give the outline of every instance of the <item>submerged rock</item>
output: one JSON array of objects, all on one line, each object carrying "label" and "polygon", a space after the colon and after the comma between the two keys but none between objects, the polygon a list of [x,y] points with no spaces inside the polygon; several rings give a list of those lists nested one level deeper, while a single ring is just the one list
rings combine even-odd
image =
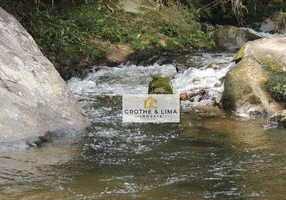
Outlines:
[{"label": "submerged rock", "polygon": [[286,60],[285,56],[286,48],[286,38],[266,38],[246,43],[246,45],[241,48],[236,57],[239,58],[237,65],[230,70],[227,75],[225,81],[225,87],[222,98],[222,105],[225,110],[230,110],[245,114],[256,116],[267,115],[271,115],[279,111],[284,109],[284,105],[271,96],[266,86],[269,80],[278,73],[285,74]]},{"label": "submerged rock", "polygon": [[42,145],[44,143],[49,141],[44,137],[42,136],[38,137],[34,136],[33,137],[29,137],[26,139],[26,143],[31,147],[38,147]]},{"label": "submerged rock", "polygon": [[215,69],[220,69],[224,67],[224,65],[219,63],[212,62],[208,64],[207,68],[211,68],[217,70]]},{"label": "submerged rock", "polygon": [[190,99],[189,98],[188,94],[185,92],[184,92],[180,94],[180,100],[183,101]]},{"label": "submerged rock", "polygon": [[260,38],[260,37],[252,33],[247,30],[244,30],[237,27],[231,26],[225,26],[218,29],[214,32],[213,37],[218,47],[227,50],[236,50],[243,46],[247,41],[250,41],[255,40]]},{"label": "submerged rock", "polygon": [[1,102],[0,109],[0,142],[6,142],[24,140],[28,137],[33,136],[39,137],[48,131],[53,131],[59,129],[68,129],[72,128],[78,130],[82,130],[90,125],[80,105],[72,94],[67,85],[62,79],[49,60],[43,55],[31,36],[27,32],[19,23],[15,18],[0,8],[0,101]]},{"label": "submerged rock", "polygon": [[286,33],[286,13],[284,12],[276,12],[269,17],[263,22],[262,22],[260,26],[259,31],[275,33],[279,33],[283,34]]},{"label": "submerged rock", "polygon": [[154,76],[152,81],[149,84],[148,94],[173,94],[173,90],[171,86],[167,77],[155,76]]},{"label": "submerged rock", "polygon": [[81,131],[77,130],[70,128],[72,129],[60,129],[53,131],[49,131],[40,139],[43,141],[51,141],[64,138],[81,138],[87,136],[87,133],[85,131]]},{"label": "submerged rock", "polygon": [[195,115],[204,116],[225,116],[226,113],[221,109],[219,107],[213,106],[199,106],[195,107],[190,107],[190,108],[187,113],[190,113]]},{"label": "submerged rock", "polygon": [[269,127],[273,127],[286,128],[286,110],[282,110],[284,111],[280,111],[271,116],[269,120],[268,121],[266,126]]}]

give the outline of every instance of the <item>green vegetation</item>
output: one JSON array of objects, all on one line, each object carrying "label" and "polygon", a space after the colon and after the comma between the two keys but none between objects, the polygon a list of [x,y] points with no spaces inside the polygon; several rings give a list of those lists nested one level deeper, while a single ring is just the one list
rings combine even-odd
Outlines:
[{"label": "green vegetation", "polygon": [[248,41],[251,41],[256,40],[262,38],[254,34],[249,31],[246,31],[246,37]]},{"label": "green vegetation", "polygon": [[[216,21],[216,23],[222,23],[229,22],[226,24],[232,24],[241,25],[245,25],[245,23],[249,23],[258,22],[268,17],[275,12],[283,11],[284,13],[286,10],[286,5],[285,1],[281,0],[258,0],[260,1],[252,0],[216,0],[212,1],[206,0],[201,0],[200,2],[202,6],[201,12],[205,18]],[[203,13],[208,13],[206,14]]]},{"label": "green vegetation", "polygon": [[258,19],[261,19],[269,17],[269,16],[275,12],[281,12],[279,11],[285,12],[286,10],[286,2],[283,0],[264,0],[256,1],[256,3],[252,3],[254,2],[250,0],[248,0],[247,7],[248,11],[245,15],[246,20],[252,22]]},{"label": "green vegetation", "polygon": [[259,58],[259,62],[264,66],[265,66],[267,70],[271,72],[278,73],[282,72],[282,68],[278,61],[270,57],[266,57],[262,58]]},{"label": "green vegetation", "polygon": [[28,4],[24,0],[17,4],[12,4],[8,1],[3,3],[5,8],[17,17],[34,38],[45,55],[52,61],[60,66],[80,64],[85,65],[105,61],[108,48],[111,45],[123,44],[130,46],[134,53],[147,51],[156,49],[160,51],[181,48],[197,47],[198,48],[212,48],[214,44],[208,33],[203,33],[199,24],[189,11],[182,6],[177,6],[169,0],[169,6],[164,6],[158,10],[154,1],[143,1],[137,12],[129,12],[125,10],[120,3],[122,1],[104,1],[90,0],[85,3],[85,1],[66,1],[66,3],[47,0],[37,1],[39,3],[35,6],[34,2]]},{"label": "green vegetation", "polygon": [[152,81],[149,83],[149,87],[148,92],[150,94],[173,94],[173,91],[171,86],[170,85],[167,77],[155,76],[154,76]]},{"label": "green vegetation", "polygon": [[235,57],[235,59],[237,59],[238,60],[243,58],[244,57],[244,53],[246,48],[246,44],[242,46],[239,50]]},{"label": "green vegetation", "polygon": [[280,74],[278,75],[274,75],[270,76],[269,80],[266,85],[267,89],[274,98],[283,103],[286,103],[286,76],[284,74]]},{"label": "green vegetation", "polygon": [[[253,9],[249,1],[228,1],[224,0],[216,1],[205,1],[191,0],[181,1],[180,6],[177,0],[168,0],[168,6],[157,7],[155,1],[144,0],[138,1],[127,0],[125,1],[117,0],[113,1],[107,0],[64,0],[60,1],[48,0],[38,0],[34,1],[20,0],[4,0],[0,2],[0,6],[9,12],[17,18],[34,38],[40,47],[42,51],[54,64],[61,74],[66,71],[70,71],[72,66],[82,67],[104,62],[108,64],[114,64],[116,61],[108,59],[110,49],[116,49],[117,45],[127,46],[128,51],[127,55],[131,52],[135,58],[146,55],[157,54],[163,51],[177,51],[178,49],[197,48],[202,48],[211,49],[214,45],[214,41],[211,39],[210,34],[201,31],[201,26],[198,22],[199,18],[207,15],[224,17],[225,13],[220,12],[217,10],[223,10],[229,14],[237,16],[242,15],[242,11]],[[273,0],[271,1],[262,1],[261,6],[269,8],[265,4],[272,6],[275,11],[284,9],[282,1]],[[278,7],[274,7],[274,2],[280,2]],[[260,7],[257,3],[257,15]],[[71,69],[75,71],[80,71],[77,69]],[[269,16],[272,10],[267,13]]]},{"label": "green vegetation", "polygon": [[225,83],[225,88],[223,92],[222,98],[221,100],[223,109],[228,111],[235,110],[236,110],[236,105],[239,104],[239,101],[248,101],[257,104],[258,101],[254,99],[252,93],[252,89],[248,86],[246,82],[244,83],[240,82],[240,81],[236,76],[235,78],[234,73],[232,70],[231,73],[227,76],[224,85]]}]

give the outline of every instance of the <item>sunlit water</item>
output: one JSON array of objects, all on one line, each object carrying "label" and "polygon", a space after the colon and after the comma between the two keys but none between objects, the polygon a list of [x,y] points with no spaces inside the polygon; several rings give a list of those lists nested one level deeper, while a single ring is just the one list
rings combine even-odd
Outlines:
[{"label": "sunlit water", "polygon": [[286,34],[281,34],[277,33],[273,34],[265,32],[260,31],[256,31],[250,28],[246,28],[242,27],[241,29],[250,31],[252,33],[260,37],[265,38],[270,38],[281,37],[285,37],[286,35]]},{"label": "sunlit water", "polygon": [[[233,54],[215,54],[197,53],[184,57],[194,67],[181,70],[176,69],[175,64],[164,65],[140,66],[121,66],[114,68],[103,67],[97,68],[83,80],[74,78],[69,81],[69,86],[82,104],[88,116],[94,125],[94,129],[87,138],[72,140],[59,140],[37,149],[31,148],[26,151],[6,152],[0,152],[0,199],[178,199],[284,199],[286,195],[286,137],[285,130],[279,129],[264,130],[263,125],[266,121],[239,117],[218,112],[214,115],[189,112],[181,113],[181,124],[121,124],[121,102],[122,94],[134,94],[147,93],[149,81],[157,74],[169,77],[176,93],[185,92],[192,92],[197,89],[204,89],[207,95],[203,99],[181,104],[186,108],[202,105],[209,106],[215,101],[219,101],[223,87],[220,80],[232,66],[231,62]],[[219,67],[211,68],[207,67],[210,62],[216,62]]]}]

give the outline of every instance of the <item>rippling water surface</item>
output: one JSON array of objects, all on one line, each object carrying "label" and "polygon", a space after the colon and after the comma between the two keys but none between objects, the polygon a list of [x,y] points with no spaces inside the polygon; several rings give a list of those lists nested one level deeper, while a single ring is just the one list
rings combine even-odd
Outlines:
[{"label": "rippling water surface", "polygon": [[[209,109],[206,115],[198,111],[181,113],[181,124],[121,124],[121,102],[122,94],[132,94],[147,93],[149,82],[156,73],[169,77],[176,92],[191,91],[198,88],[206,90],[208,97],[200,101],[189,102],[186,106],[209,105],[214,99],[219,100],[223,86],[218,82],[231,67],[230,62],[233,55],[225,55],[199,53],[193,56],[185,56],[188,62],[198,67],[187,67],[183,70],[178,72],[174,63],[160,66],[156,64],[148,67],[136,66],[121,66],[114,68],[101,67],[96,69],[83,80],[74,78],[69,81],[69,86],[82,104],[88,116],[92,121],[94,128],[87,138],[72,140],[59,140],[37,149],[30,148],[26,151],[0,152],[0,199],[178,199],[284,199],[286,195],[286,137],[285,130],[279,129],[263,130],[264,119],[243,118]],[[215,68],[206,67],[215,60],[219,67]]]}]

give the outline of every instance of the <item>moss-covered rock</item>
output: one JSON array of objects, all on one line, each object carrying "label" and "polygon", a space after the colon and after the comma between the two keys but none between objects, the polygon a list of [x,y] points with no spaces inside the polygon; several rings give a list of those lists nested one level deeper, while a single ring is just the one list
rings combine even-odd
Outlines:
[{"label": "moss-covered rock", "polygon": [[213,37],[218,47],[227,50],[236,50],[243,46],[247,41],[250,41],[255,40],[260,38],[260,37],[255,35],[247,30],[244,30],[237,27],[231,26],[225,26],[218,29],[214,32]]},{"label": "moss-covered rock", "polygon": [[286,50],[286,38],[265,38],[246,43],[240,50],[237,54],[235,58],[252,57],[263,66],[267,70],[274,73],[285,73],[286,71],[286,58],[285,54]]},{"label": "moss-covered rock", "polygon": [[246,43],[238,52],[235,58],[237,60],[238,64],[227,74],[225,82],[225,89],[222,98],[222,105],[225,110],[229,110],[250,114],[272,114],[284,108],[285,107],[286,85],[285,71],[286,67],[286,60],[285,56],[286,48],[286,38],[269,38],[267,39],[260,39]]},{"label": "moss-covered rock", "polygon": [[244,57],[244,50],[245,52],[246,45],[243,45],[239,50],[235,56],[235,60],[239,61],[240,60]]},{"label": "moss-covered rock", "polygon": [[259,62],[268,70],[275,73],[279,73],[283,71],[282,68],[282,67],[278,60],[275,59],[270,56],[264,56],[266,57],[261,56],[263,57],[258,57]]},{"label": "moss-covered rock", "polygon": [[225,87],[222,98],[221,102],[224,109],[230,111],[235,111],[239,113],[251,115],[265,115],[272,114],[284,108],[283,106],[276,102],[267,91],[265,88],[265,84],[269,78],[269,73],[264,70],[263,66],[259,63],[253,58],[248,57],[241,60],[227,75],[225,81]]},{"label": "moss-covered rock", "polygon": [[152,81],[149,83],[148,94],[173,94],[173,90],[171,86],[167,77],[158,76],[154,76]]}]

